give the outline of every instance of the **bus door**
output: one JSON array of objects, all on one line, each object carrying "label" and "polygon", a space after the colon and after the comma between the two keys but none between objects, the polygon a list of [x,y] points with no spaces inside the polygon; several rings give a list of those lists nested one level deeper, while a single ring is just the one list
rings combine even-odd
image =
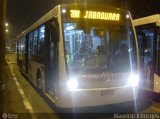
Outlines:
[{"label": "bus door", "polygon": [[45,59],[44,57],[45,61],[45,82],[46,86],[45,84],[46,93],[50,95],[54,100],[55,97],[55,86],[57,81],[58,73],[57,74],[58,68],[58,40],[56,39],[60,38],[58,36],[58,32],[57,32],[59,28],[58,24],[56,20],[51,20],[51,21],[47,23],[46,28],[46,32],[45,49]]},{"label": "bus door", "polygon": [[[138,39],[137,37],[138,41],[139,51],[140,61],[140,68],[141,74],[140,72],[141,76],[141,79],[144,79],[145,75],[144,70],[144,58],[143,60],[144,56],[143,58],[144,54],[144,47],[145,49],[144,45],[145,37],[145,33],[141,32],[143,31],[138,31],[137,34]],[[143,85],[143,82],[142,83]]]},{"label": "bus door", "polygon": [[155,92],[159,93],[160,91],[160,26],[156,26],[156,31],[155,35],[156,33],[155,37],[156,35],[155,44],[155,61],[154,59],[155,63],[155,67],[154,70],[155,68],[154,75],[154,90],[153,88],[154,92]]},{"label": "bus door", "polygon": [[144,79],[144,83],[143,81],[142,84],[147,84],[145,85],[149,88],[153,88],[154,70],[153,72],[154,68],[153,69],[154,65],[154,45],[155,31],[152,29],[141,29],[143,30],[138,30],[137,35],[138,39],[139,49],[141,61],[141,75],[142,77],[140,78]]}]

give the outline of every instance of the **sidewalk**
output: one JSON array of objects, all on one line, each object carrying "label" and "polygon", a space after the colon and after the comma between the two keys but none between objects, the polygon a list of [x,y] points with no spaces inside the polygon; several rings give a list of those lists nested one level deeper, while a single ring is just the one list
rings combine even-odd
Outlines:
[{"label": "sidewalk", "polygon": [[[12,116],[18,117],[18,119],[22,119],[21,118],[25,119],[29,119],[31,118],[29,113],[27,109],[25,107],[23,103],[23,102],[22,98],[18,92],[18,90],[11,74],[9,67],[7,63],[8,62],[5,62],[4,73],[2,75],[3,78],[2,83],[3,81],[2,86],[2,98],[3,110],[3,114],[1,115],[5,115],[6,114]],[[10,66],[15,64],[13,63],[11,64],[9,64]],[[23,115],[22,114],[22,113],[26,115],[25,116]]]},{"label": "sidewalk", "polygon": [[19,116],[21,117],[17,119],[56,119],[58,118],[54,111],[51,108],[46,102],[43,98],[33,87],[22,75],[19,70],[19,68],[17,64],[16,55],[15,53],[10,53],[6,55],[6,60],[7,62],[6,67],[7,67],[5,70],[7,73],[4,79],[6,87],[5,91],[5,95],[4,104],[5,102],[4,108],[5,106],[4,112],[7,113],[18,113],[18,117]]}]

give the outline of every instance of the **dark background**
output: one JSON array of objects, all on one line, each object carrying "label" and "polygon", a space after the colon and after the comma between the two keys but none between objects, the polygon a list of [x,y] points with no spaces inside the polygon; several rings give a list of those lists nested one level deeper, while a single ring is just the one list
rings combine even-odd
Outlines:
[{"label": "dark background", "polygon": [[159,13],[160,15],[160,0],[8,0],[7,3],[7,22],[10,24],[9,29],[10,33],[9,31],[8,37],[9,39],[16,40],[16,36],[33,23],[37,20],[42,16],[56,5],[58,4],[69,3],[77,2],[93,4],[98,4],[115,6],[116,7],[126,9],[130,11],[132,15],[133,19]]}]

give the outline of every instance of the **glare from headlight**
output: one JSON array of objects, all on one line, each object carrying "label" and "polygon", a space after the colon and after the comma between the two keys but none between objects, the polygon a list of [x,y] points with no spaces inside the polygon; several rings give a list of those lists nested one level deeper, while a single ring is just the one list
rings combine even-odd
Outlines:
[{"label": "glare from headlight", "polygon": [[67,86],[69,90],[77,89],[78,87],[78,81],[75,79],[71,79],[67,81]]},{"label": "glare from headlight", "polygon": [[139,80],[139,79],[138,75],[133,74],[129,77],[128,81],[128,85],[133,86],[133,87],[138,86]]}]

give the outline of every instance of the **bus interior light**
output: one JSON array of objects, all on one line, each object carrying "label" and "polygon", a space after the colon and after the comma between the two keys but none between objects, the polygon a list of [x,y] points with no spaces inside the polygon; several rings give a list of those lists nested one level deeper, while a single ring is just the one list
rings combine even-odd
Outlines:
[{"label": "bus interior light", "polygon": [[134,74],[131,74],[128,80],[128,85],[135,87],[138,86],[139,80],[139,79],[138,75]]},{"label": "bus interior light", "polygon": [[67,86],[69,90],[77,89],[78,87],[78,81],[75,79],[69,79],[67,82]]},{"label": "bus interior light", "polygon": [[69,25],[71,26],[68,26],[67,25],[66,30],[70,31],[68,30],[72,30],[75,29],[73,25]]},{"label": "bus interior light", "polygon": [[44,33],[46,31],[44,29],[40,29],[42,30],[40,31]]}]

